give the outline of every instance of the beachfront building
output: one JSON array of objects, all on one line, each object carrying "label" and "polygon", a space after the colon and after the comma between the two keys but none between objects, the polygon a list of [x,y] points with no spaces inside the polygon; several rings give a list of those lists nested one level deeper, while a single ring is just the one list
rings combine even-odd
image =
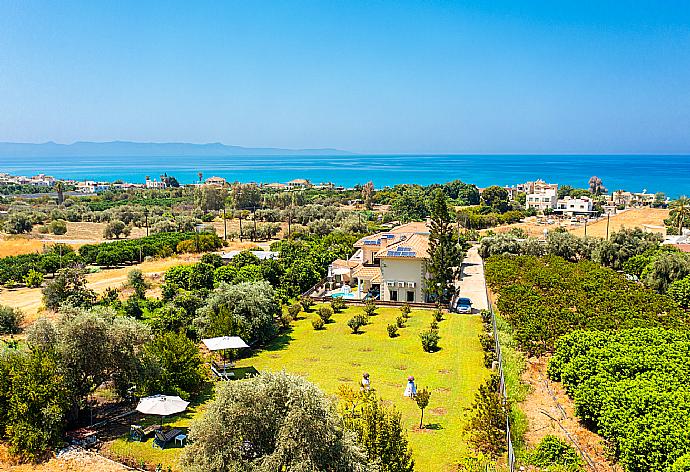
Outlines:
[{"label": "beachfront building", "polygon": [[311,184],[309,180],[305,179],[294,179],[286,183],[288,189],[290,190],[307,188],[311,187]]},{"label": "beachfront building", "polygon": [[425,222],[414,222],[392,228],[387,231],[364,237],[355,243],[356,253],[347,260],[335,260],[329,267],[327,279],[329,287],[327,295],[349,299],[363,299],[370,297],[384,301],[413,303],[425,301],[424,282],[426,276],[425,261],[428,257],[429,230]]},{"label": "beachfront building", "polygon": [[558,184],[551,184],[539,179],[537,180],[519,184],[515,187],[517,192],[524,192],[526,195],[526,200],[525,205],[527,209],[532,208],[538,211],[542,211],[549,209],[555,209],[557,206],[558,197],[557,193],[558,189]]},{"label": "beachfront building", "polygon": [[166,183],[162,181],[159,181],[154,178],[153,180],[148,176],[146,176],[145,183],[145,187],[149,189],[162,189],[166,188]]},{"label": "beachfront building", "polygon": [[546,183],[543,179],[539,179],[535,181],[530,181],[516,186],[517,191],[526,193],[527,194],[541,194],[546,193],[552,191],[556,194],[558,189],[558,184],[554,184]]},{"label": "beachfront building", "polygon": [[224,178],[216,176],[214,176],[206,179],[205,183],[208,185],[222,188],[227,186],[227,182]]},{"label": "beachfront building", "polygon": [[88,194],[99,193],[107,190],[111,188],[111,184],[106,182],[84,181],[82,182],[77,182],[75,186],[77,191],[81,193]]},{"label": "beachfront building", "polygon": [[574,198],[567,196],[564,198],[558,200],[554,213],[559,213],[565,216],[589,216],[595,213],[594,204],[591,198],[587,197]]},{"label": "beachfront building", "polygon": [[529,193],[526,197],[526,208],[532,208],[539,211],[543,211],[549,209],[555,209],[558,201],[557,194],[557,190],[553,189],[545,189],[539,193]]}]

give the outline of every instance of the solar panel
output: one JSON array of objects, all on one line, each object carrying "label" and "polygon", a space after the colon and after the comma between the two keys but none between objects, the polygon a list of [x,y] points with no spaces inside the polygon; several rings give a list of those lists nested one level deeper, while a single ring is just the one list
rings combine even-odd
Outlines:
[{"label": "solar panel", "polygon": [[395,249],[399,250],[397,251],[408,252],[412,250],[411,247],[403,246],[399,246]]},{"label": "solar panel", "polygon": [[416,256],[416,252],[411,250],[410,248],[406,248],[409,249],[404,251],[399,248],[398,249],[392,250],[387,251],[387,255],[390,257],[414,257]]}]

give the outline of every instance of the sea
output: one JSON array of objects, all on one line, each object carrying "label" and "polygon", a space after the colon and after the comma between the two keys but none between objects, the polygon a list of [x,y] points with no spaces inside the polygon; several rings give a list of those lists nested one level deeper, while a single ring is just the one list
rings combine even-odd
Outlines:
[{"label": "sea", "polygon": [[182,183],[198,182],[198,173],[202,171],[203,177],[220,176],[230,181],[266,183],[283,182],[298,178],[308,179],[313,183],[329,182],[348,187],[372,181],[376,188],[411,183],[422,184],[441,183],[457,179],[483,187],[491,185],[513,185],[538,179],[579,188],[587,188],[589,177],[597,175],[609,191],[622,190],[651,193],[662,192],[673,198],[683,195],[690,195],[690,155],[390,155],[352,154],[348,155],[315,155],[196,157],[113,156],[109,157],[46,157],[16,158],[0,157],[0,171],[18,175],[32,175],[42,173],[63,179],[109,181],[120,180],[142,184],[147,176],[157,178],[164,173],[174,176]]}]

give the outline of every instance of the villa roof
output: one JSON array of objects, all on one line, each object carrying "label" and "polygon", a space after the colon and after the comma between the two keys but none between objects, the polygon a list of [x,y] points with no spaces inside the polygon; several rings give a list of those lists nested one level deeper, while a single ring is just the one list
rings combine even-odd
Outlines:
[{"label": "villa roof", "polygon": [[381,247],[383,239],[388,243],[383,245],[385,247],[389,247],[396,243],[409,238],[416,234],[429,235],[429,230],[427,224],[424,222],[412,222],[401,225],[384,232],[377,233],[373,235],[366,236],[358,240],[354,245],[356,247],[361,247],[365,246],[374,248],[375,249]]},{"label": "villa roof", "polygon": [[370,280],[373,283],[382,283],[382,273],[380,267],[369,267],[361,266],[354,270],[352,276],[357,278]]},{"label": "villa roof", "polygon": [[378,251],[374,256],[382,259],[386,258],[407,259],[423,259],[428,258],[428,251],[429,239],[427,235],[418,233],[412,235]]},{"label": "villa roof", "polygon": [[359,262],[354,260],[350,260],[336,259],[330,264],[334,267],[342,267],[353,268],[359,265],[360,264]]}]

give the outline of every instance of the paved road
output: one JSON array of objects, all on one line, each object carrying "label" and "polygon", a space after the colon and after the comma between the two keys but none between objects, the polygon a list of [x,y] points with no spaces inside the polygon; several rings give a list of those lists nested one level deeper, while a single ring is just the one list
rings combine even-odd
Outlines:
[{"label": "paved road", "polygon": [[459,296],[470,298],[473,303],[473,308],[477,310],[487,309],[488,305],[484,283],[485,283],[483,268],[481,258],[478,253],[478,247],[474,246],[468,250],[462,265],[462,271],[461,275]]}]

